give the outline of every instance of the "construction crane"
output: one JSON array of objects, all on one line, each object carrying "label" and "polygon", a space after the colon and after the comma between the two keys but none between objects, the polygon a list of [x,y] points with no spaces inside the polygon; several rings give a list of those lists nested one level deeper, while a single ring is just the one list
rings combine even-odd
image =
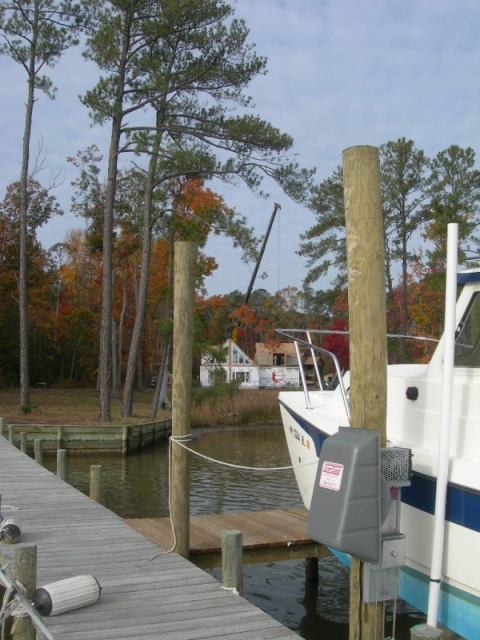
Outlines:
[{"label": "construction crane", "polygon": [[249,304],[248,303],[252,290],[258,271],[264,252],[270,233],[276,214],[278,209],[282,209],[279,203],[274,203],[274,207],[266,233],[264,237],[260,251],[250,281],[244,300],[244,305]]}]

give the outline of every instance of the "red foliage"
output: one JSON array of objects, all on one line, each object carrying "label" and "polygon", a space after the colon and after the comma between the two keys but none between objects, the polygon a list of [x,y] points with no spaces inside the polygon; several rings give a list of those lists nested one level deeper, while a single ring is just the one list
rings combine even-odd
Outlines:
[{"label": "red foliage", "polygon": [[[329,333],[325,336],[323,345],[325,349],[335,354],[339,362],[341,369],[346,370],[349,368],[349,340],[347,334]],[[347,331],[347,321],[343,318],[338,318],[333,320],[329,328],[330,331]]]}]

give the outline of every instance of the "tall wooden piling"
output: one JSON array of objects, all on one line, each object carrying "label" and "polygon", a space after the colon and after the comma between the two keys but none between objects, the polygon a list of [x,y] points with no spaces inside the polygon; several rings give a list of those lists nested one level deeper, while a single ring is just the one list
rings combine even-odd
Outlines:
[{"label": "tall wooden piling", "polygon": [[[355,146],[343,151],[343,170],[346,223],[350,346],[350,380],[351,425],[356,428],[379,429],[381,446],[386,446],[386,367],[387,363],[384,236],[380,183],[379,152],[375,146]],[[380,631],[382,639],[383,603],[366,603],[362,601],[363,562],[352,556],[350,587],[350,640],[371,640]]]},{"label": "tall wooden piling", "polygon": [[[15,551],[15,557],[14,572],[16,580],[20,582],[25,590],[25,598],[30,601],[36,588],[37,572],[37,546],[34,544],[21,544],[16,546]],[[12,640],[35,640],[35,629],[31,621],[30,617],[27,615],[18,619],[15,630],[12,634]]]},{"label": "tall wooden piling", "polygon": [[173,347],[172,425],[172,454],[171,463],[172,521],[175,534],[175,551],[188,559],[190,546],[189,524],[190,512],[190,498],[189,493],[190,475],[188,451],[175,443],[175,439],[187,440],[191,432],[191,402],[193,351],[193,316],[195,285],[195,271],[197,255],[197,245],[190,242],[176,242],[174,246],[174,314]]}]

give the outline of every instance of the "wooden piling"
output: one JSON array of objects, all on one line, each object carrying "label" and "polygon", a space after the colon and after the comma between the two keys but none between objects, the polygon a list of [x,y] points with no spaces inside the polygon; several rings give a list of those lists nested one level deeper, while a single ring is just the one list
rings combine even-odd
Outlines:
[{"label": "wooden piling", "polygon": [[442,630],[437,628],[432,627],[426,624],[420,624],[416,625],[410,629],[410,640],[441,640],[444,636]]},{"label": "wooden piling", "polygon": [[21,452],[27,454],[28,446],[27,433],[25,432],[21,432],[20,435],[20,446]]},{"label": "wooden piling", "polygon": [[[381,200],[379,156],[378,148],[370,146],[356,146],[343,151],[343,166],[347,251],[350,347],[350,375],[351,426],[357,428],[379,429],[381,447],[386,446],[386,372],[387,358],[386,335],[385,272],[383,216]],[[383,625],[383,603],[366,603],[362,601],[363,563],[357,558],[352,557],[350,580],[350,640],[370,640]]]},{"label": "wooden piling", "polygon": [[242,557],[243,551],[242,532],[238,530],[226,530],[221,532],[222,573],[222,587],[226,589],[235,589],[239,594],[243,594],[243,564]]},{"label": "wooden piling", "polygon": [[195,271],[197,255],[197,245],[190,242],[176,242],[174,246],[174,314],[173,345],[172,423],[171,489],[172,497],[172,506],[171,513],[176,542],[175,552],[187,558],[189,557],[190,541],[189,528],[190,506],[189,485],[190,481],[189,454],[183,447],[175,444],[175,439],[184,440],[189,438],[191,431],[191,399],[193,352],[193,315],[195,284]]},{"label": "wooden piling", "polygon": [[43,441],[38,438],[34,440],[34,457],[36,463],[37,461],[37,464],[43,465]]},{"label": "wooden piling", "polygon": [[312,585],[318,584],[319,580],[319,576],[318,557],[312,557],[310,558],[305,558],[305,584],[307,585],[311,584]]},{"label": "wooden piling", "polygon": [[[36,589],[37,571],[37,546],[34,544],[20,544],[15,547],[14,566],[14,576],[22,585],[25,589],[25,598],[30,602]],[[26,615],[19,618],[12,634],[12,640],[35,640],[35,629],[29,616]]]},{"label": "wooden piling", "polygon": [[4,434],[4,428],[5,424],[4,421],[4,417],[0,417],[0,436],[3,436]]},{"label": "wooden piling", "polygon": [[102,479],[101,472],[102,468],[101,465],[90,465],[90,498],[100,503],[101,503],[101,499]]},{"label": "wooden piling", "polygon": [[57,476],[63,480],[66,480],[67,472],[67,453],[66,449],[57,449]]}]

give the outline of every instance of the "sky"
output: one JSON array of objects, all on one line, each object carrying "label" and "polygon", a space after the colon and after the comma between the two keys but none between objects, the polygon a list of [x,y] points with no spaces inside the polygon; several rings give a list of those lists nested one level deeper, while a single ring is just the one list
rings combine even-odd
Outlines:
[{"label": "sky", "polygon": [[[268,74],[252,81],[249,92],[255,104],[254,112],[293,138],[298,164],[307,168],[317,167],[316,182],[328,178],[342,162],[342,150],[355,145],[379,145],[403,137],[411,140],[430,157],[453,144],[474,149],[480,167],[480,2],[476,0],[239,0],[234,4],[237,17],[245,19],[258,54],[268,57]],[[104,156],[108,155],[109,127],[92,127],[87,110],[77,97],[95,84],[98,75],[95,66],[84,61],[78,48],[67,52],[50,74],[58,90],[54,102],[39,93],[34,112],[32,147],[33,156],[41,140],[48,164],[36,178],[45,185],[59,172],[63,183],[53,191],[66,214],[49,222],[38,234],[44,247],[63,241],[67,232],[84,224],[69,212],[75,170],[65,159],[92,144],[97,144]],[[265,180],[263,187],[270,195],[263,200],[241,186],[212,185],[232,208],[245,215],[258,236],[265,234],[275,201],[281,205],[258,272],[269,274],[264,280],[258,276],[253,289],[264,288],[271,293],[288,286],[301,287],[307,272],[304,258],[297,254],[301,235],[316,223],[313,212],[293,202],[273,183]],[[0,144],[0,199],[4,197],[5,187],[19,178],[27,80],[21,68],[5,57],[0,57],[2,85]],[[246,291],[255,265],[245,265],[229,239],[215,236],[204,250],[216,258],[220,268],[206,280],[208,295],[221,294],[235,290]],[[328,282],[319,282],[318,289],[328,287]]]}]

